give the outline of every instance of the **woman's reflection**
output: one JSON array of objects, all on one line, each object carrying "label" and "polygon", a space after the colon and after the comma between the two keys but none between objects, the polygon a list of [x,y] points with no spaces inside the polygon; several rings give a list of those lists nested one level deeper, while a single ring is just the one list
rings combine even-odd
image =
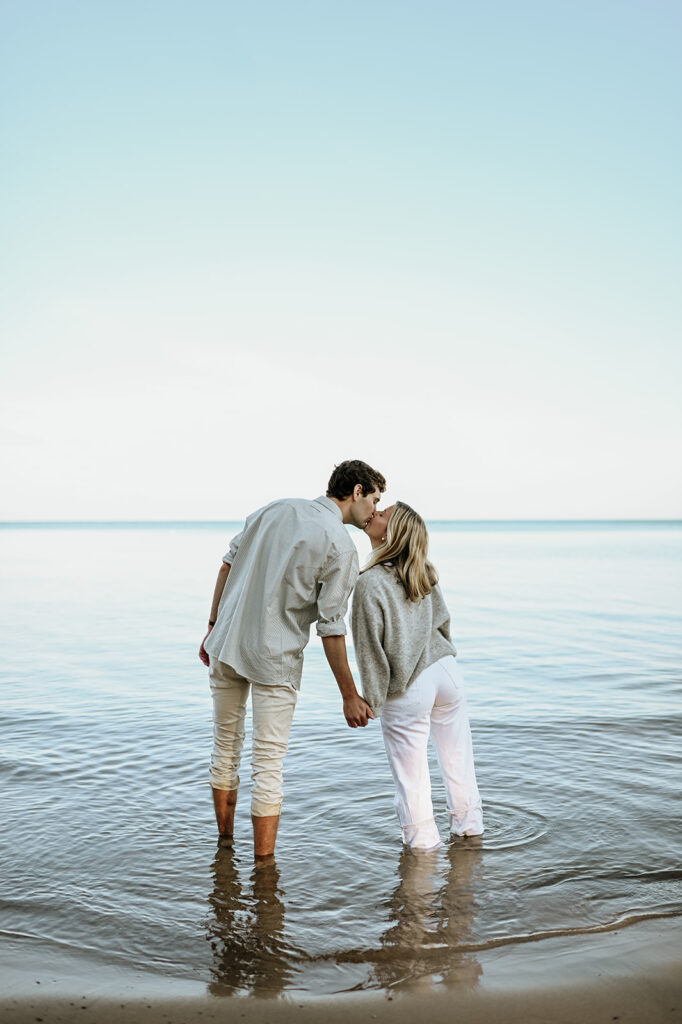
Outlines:
[{"label": "woman's reflection", "polygon": [[208,922],[207,935],[213,951],[212,980],[208,990],[214,995],[252,994],[266,997],[275,996],[282,992],[295,973],[292,963],[296,952],[284,943],[284,906],[280,898],[283,894],[279,884],[280,875],[275,862],[252,870],[248,888],[242,890],[236,857],[232,848],[219,846],[212,865],[213,890],[208,899],[215,917]]},{"label": "woman's reflection", "polygon": [[[479,837],[455,840],[442,852],[425,853],[403,848],[398,865],[399,882],[389,901],[389,923],[380,940],[380,949],[373,954],[370,982],[374,986],[422,991],[443,984],[455,987],[476,985],[482,970],[474,954],[457,951],[469,941],[476,908],[474,892],[482,869]],[[218,847],[213,864],[213,888],[209,900],[213,913],[206,932],[213,951],[211,993],[218,995],[251,994],[276,997],[293,982],[302,963],[310,959],[283,940],[285,913],[276,863],[250,871],[249,886],[242,888],[234,849]]]},{"label": "woman's reflection", "polygon": [[381,937],[381,955],[374,967],[373,980],[383,988],[392,987],[422,991],[443,983],[452,986],[473,986],[477,984],[482,970],[474,955],[456,952],[470,937],[476,906],[474,888],[479,879],[481,868],[479,836],[451,841],[446,849],[447,867],[443,876],[441,852],[415,852],[404,846],[398,865],[399,882],[390,900],[390,924]]}]

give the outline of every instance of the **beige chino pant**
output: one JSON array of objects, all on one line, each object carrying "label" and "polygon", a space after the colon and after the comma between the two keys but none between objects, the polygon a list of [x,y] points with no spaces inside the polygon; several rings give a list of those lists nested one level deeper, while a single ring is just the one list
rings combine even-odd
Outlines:
[{"label": "beige chino pant", "polygon": [[210,778],[212,787],[219,790],[236,790],[239,786],[239,768],[245,732],[244,725],[248,695],[251,689],[253,719],[252,742],[252,787],[251,814],[260,817],[280,814],[283,799],[282,762],[287,750],[290,729],[298,692],[288,685],[268,685],[250,681],[237,673],[228,665],[211,656],[209,674],[214,710],[214,745],[211,759]]}]

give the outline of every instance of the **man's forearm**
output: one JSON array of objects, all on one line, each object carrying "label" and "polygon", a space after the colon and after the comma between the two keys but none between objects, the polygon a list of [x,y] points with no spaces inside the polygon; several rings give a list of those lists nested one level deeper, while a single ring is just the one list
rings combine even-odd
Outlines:
[{"label": "man's forearm", "polygon": [[352,728],[365,727],[374,715],[370,707],[364,699],[358,695],[347,658],[345,639],[343,635],[322,638],[325,654],[342,696],[344,713],[347,723]]},{"label": "man's forearm", "polygon": [[342,697],[345,701],[358,695],[347,658],[345,636],[334,636],[322,637],[323,646],[328,663],[338,685]]},{"label": "man's forearm", "polygon": [[229,563],[222,563],[216,582],[209,618],[209,624],[214,624],[217,618],[219,606],[230,569]]}]

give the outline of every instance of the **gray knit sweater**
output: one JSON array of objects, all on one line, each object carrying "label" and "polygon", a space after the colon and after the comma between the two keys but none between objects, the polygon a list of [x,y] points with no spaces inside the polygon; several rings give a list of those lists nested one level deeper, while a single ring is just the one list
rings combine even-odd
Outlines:
[{"label": "gray knit sweater", "polygon": [[457,655],[450,638],[450,617],[440,588],[436,585],[427,596],[417,603],[410,601],[390,566],[377,565],[361,574],[354,590],[351,619],[355,655],[362,682],[363,694],[376,716],[380,716],[382,707],[387,698],[402,695],[422,671],[447,655]]}]

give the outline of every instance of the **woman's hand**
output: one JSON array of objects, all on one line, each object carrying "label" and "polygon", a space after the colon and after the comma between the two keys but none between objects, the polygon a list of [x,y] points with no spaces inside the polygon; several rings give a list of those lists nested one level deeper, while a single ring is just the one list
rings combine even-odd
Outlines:
[{"label": "woman's hand", "polygon": [[374,714],[368,703],[361,697],[357,694],[343,700],[343,710],[348,726],[352,728],[365,727],[368,723],[369,719],[374,719]]}]

